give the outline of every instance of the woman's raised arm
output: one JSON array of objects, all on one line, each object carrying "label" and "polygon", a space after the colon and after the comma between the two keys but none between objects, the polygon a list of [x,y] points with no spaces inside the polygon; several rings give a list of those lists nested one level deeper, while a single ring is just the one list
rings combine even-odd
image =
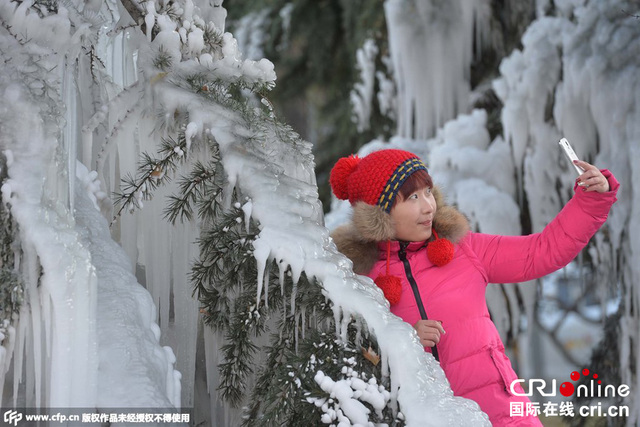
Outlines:
[{"label": "woman's raised arm", "polygon": [[516,283],[536,279],[559,269],[570,263],[587,244],[591,238],[606,220],[611,207],[617,199],[616,195],[620,184],[609,170],[600,170],[586,162],[578,161],[577,165],[586,170],[576,181],[574,188],[574,196],[545,228],[542,232],[526,236],[503,236],[472,233],[464,239],[478,258],[486,272],[488,281],[492,283]]}]

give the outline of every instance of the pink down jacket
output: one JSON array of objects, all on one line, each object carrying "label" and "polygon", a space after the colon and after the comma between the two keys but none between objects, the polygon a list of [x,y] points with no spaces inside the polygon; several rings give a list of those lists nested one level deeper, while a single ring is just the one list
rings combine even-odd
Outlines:
[{"label": "pink down jacket", "polygon": [[[539,233],[526,236],[500,236],[469,232],[456,244],[453,261],[442,267],[434,266],[427,258],[423,242],[412,242],[406,248],[406,257],[429,319],[440,320],[446,332],[437,346],[441,364],[455,395],[474,400],[489,417],[494,426],[542,426],[537,417],[510,417],[510,402],[529,402],[529,398],[513,395],[508,388],[517,377],[506,354],[497,330],[490,318],[485,298],[487,283],[517,283],[539,278],[563,267],[575,258],[607,218],[610,208],[615,201],[619,183],[609,171],[603,169],[603,173],[609,181],[611,190],[605,193],[587,192],[576,186],[574,196],[554,219]],[[391,307],[392,312],[413,326],[420,318],[415,297],[408,280],[405,265],[399,256],[400,243],[396,241],[391,245],[390,274],[402,278],[402,294],[399,302]],[[374,279],[386,271],[387,243],[378,243],[379,258],[368,275]]]}]

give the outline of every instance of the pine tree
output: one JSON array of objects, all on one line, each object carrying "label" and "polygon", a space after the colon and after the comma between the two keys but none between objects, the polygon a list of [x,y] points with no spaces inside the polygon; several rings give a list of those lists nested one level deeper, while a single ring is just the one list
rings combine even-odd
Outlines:
[{"label": "pine tree", "polygon": [[[180,192],[171,197],[166,212],[167,219],[172,222],[195,220],[202,224],[199,258],[193,266],[191,277],[205,323],[224,335],[226,344],[222,348],[225,360],[220,366],[222,395],[230,404],[237,405],[244,401],[247,394],[251,395],[245,425],[313,425],[333,408],[338,418],[337,403],[314,381],[318,368],[333,379],[371,387],[389,403],[388,378],[384,377],[374,355],[378,350],[374,339],[365,330],[357,333],[355,323],[349,327],[349,340],[343,342],[335,339],[336,326],[331,303],[326,301],[320,283],[302,273],[295,281],[290,267],[283,271],[275,260],[267,268],[263,298],[257,299],[256,285],[259,279],[253,244],[261,226],[243,211],[243,206],[251,202],[243,193],[241,186],[229,188],[218,144],[212,139],[207,139],[202,146],[191,149],[209,152],[205,162],[194,161],[189,170],[178,178]],[[306,146],[290,128],[278,122],[268,109],[256,110],[238,85],[221,82],[205,82],[202,76],[189,76],[182,82],[193,94],[229,111],[240,112],[244,125],[254,130],[254,135],[237,143],[249,147],[269,143],[269,134],[281,138],[293,150]],[[174,134],[164,139],[157,156],[145,155],[140,165],[138,177],[125,180],[119,201],[120,211],[140,206],[145,197],[150,197],[154,189],[181,173],[188,163],[184,130],[190,121],[186,115],[173,124]],[[367,403],[373,415],[371,420],[392,422],[395,409],[391,403],[378,413]],[[266,352],[267,361],[260,370],[254,370],[254,358],[259,352]],[[259,348],[254,342],[262,335],[270,336],[268,349]],[[257,385],[252,391],[246,388],[247,376],[257,374]],[[260,95],[259,89],[244,87],[251,94]],[[265,160],[266,168],[276,167]],[[228,208],[225,201],[231,199]]]},{"label": "pine tree", "polygon": [[[379,72],[390,74],[383,62],[385,56],[389,56],[384,9],[379,2],[368,0],[347,1],[337,0],[326,1],[302,0],[292,1],[276,0],[270,1],[240,0],[229,6],[229,27],[233,30],[245,24],[243,18],[260,16],[259,26],[255,30],[263,34],[261,47],[265,56],[275,63],[279,80],[288,82],[275,88],[271,96],[279,112],[291,122],[297,118],[298,129],[308,126],[313,129],[323,129],[319,132],[309,130],[307,138],[313,139],[321,201],[328,207],[330,198],[328,191],[328,174],[336,159],[356,152],[359,147],[375,138],[389,138],[394,128],[393,121],[387,114],[382,113],[375,98],[369,127],[359,132],[354,122],[354,114],[349,92],[344,88],[352,88],[361,79],[355,65],[357,52],[368,39],[373,40],[378,48],[379,53],[375,59]],[[312,117],[300,116],[301,104],[305,110],[313,111]]]},{"label": "pine tree", "polygon": [[[23,300],[23,287],[19,276],[15,270],[15,262],[14,249],[18,243],[16,225],[13,220],[10,211],[4,203],[0,203],[0,344],[2,344],[7,334],[7,331],[13,322],[13,317],[18,314],[21,305]],[[0,185],[6,180],[6,159],[4,155],[0,155]]]},{"label": "pine tree", "polygon": [[[339,421],[348,412],[331,393],[330,382],[334,381],[349,389],[349,401],[368,414],[371,422],[385,422],[389,425],[403,425],[402,416],[389,390],[389,376],[383,374],[377,344],[361,318],[337,316],[333,302],[327,299],[321,283],[303,271],[296,271],[282,259],[268,259],[266,266],[258,266],[255,243],[263,227],[251,212],[252,200],[247,194],[254,184],[240,181],[230,182],[224,159],[225,155],[214,131],[195,138],[187,134],[192,119],[189,108],[179,108],[173,112],[159,111],[157,117],[164,136],[156,154],[145,154],[141,159],[137,175],[124,180],[117,200],[118,214],[143,207],[145,199],[152,197],[154,190],[172,180],[177,180],[179,191],[170,197],[165,214],[168,222],[195,221],[200,224],[199,257],[193,265],[191,276],[193,291],[201,303],[201,312],[205,323],[224,337],[224,360],[219,366],[221,377],[219,388],[224,399],[233,406],[249,402],[245,409],[245,426],[294,425],[315,425],[332,420]],[[278,120],[266,95],[273,85],[242,77],[221,77],[213,72],[181,71],[161,48],[151,58],[152,68],[146,75],[159,75],[184,95],[235,122],[232,144],[267,171],[277,186],[301,180],[283,166],[283,160],[278,153],[286,152],[312,170],[310,147],[289,127]],[[257,370],[255,360],[260,353],[267,359]],[[250,390],[246,384],[251,375],[256,376],[256,385]],[[317,204],[312,193],[301,202]],[[345,336],[337,339],[336,330],[346,330]],[[135,10],[129,9],[136,21],[142,21]],[[269,344],[262,347],[255,343],[266,340]]]}]

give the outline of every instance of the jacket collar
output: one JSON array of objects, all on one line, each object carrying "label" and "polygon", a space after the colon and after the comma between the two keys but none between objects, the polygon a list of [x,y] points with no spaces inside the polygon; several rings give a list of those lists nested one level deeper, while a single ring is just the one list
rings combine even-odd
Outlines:
[{"label": "jacket collar", "polygon": [[395,255],[397,253],[403,248],[407,253],[416,252],[422,249],[427,245],[428,241],[414,242],[406,242],[394,240],[389,242],[377,242],[376,245],[381,259],[386,259],[387,245],[390,244],[390,252]]}]

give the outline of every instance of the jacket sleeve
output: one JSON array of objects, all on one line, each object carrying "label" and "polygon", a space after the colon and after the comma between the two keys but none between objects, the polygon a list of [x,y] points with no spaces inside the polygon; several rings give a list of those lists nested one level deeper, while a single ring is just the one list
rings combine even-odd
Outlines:
[{"label": "jacket sleeve", "polygon": [[611,207],[617,199],[616,195],[620,185],[614,176],[606,169],[601,171],[609,182],[611,190],[605,193],[585,192],[576,184],[574,188],[574,196],[545,228],[542,232],[526,236],[503,236],[474,233],[468,235],[468,242],[486,271],[488,282],[493,283],[513,283],[526,281],[542,277],[565,266],[574,259],[587,244],[590,239],[606,220]]}]

